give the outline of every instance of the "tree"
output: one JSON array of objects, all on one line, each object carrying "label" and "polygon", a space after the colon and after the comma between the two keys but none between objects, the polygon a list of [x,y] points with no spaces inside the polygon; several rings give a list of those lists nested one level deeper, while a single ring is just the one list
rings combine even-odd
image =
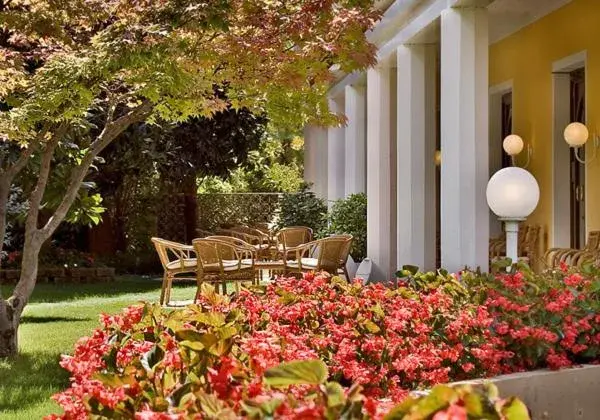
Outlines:
[{"label": "tree", "polygon": [[278,192],[287,193],[300,191],[304,183],[302,175],[303,165],[303,148],[304,140],[293,131],[277,129],[269,124],[258,146],[247,153],[247,158],[227,174],[218,174],[218,176],[207,174],[200,180],[199,191],[206,193],[256,192]]},{"label": "tree", "polygon": [[[213,176],[224,177],[234,168],[245,163],[248,157],[248,152],[258,146],[265,130],[266,117],[253,114],[246,109],[228,109],[217,113],[212,118],[196,117],[182,123],[164,123],[160,125],[151,125],[144,123],[134,124],[103,152],[104,163],[91,178],[95,183],[104,203],[112,229],[113,249],[123,251],[135,249],[149,251],[148,232],[153,229],[140,229],[140,223],[147,223],[147,217],[153,213],[149,206],[157,208],[163,204],[160,199],[161,187],[169,186],[179,193],[196,194],[196,177],[201,176]],[[137,228],[137,232],[132,232],[132,228]],[[143,249],[142,242],[148,245]]]},{"label": "tree", "polygon": [[[0,134],[5,141],[0,172],[0,240],[5,236],[7,198],[15,177],[32,162],[32,156],[39,157],[37,183],[29,195],[20,281],[8,299],[0,298],[0,357],[17,353],[17,330],[22,313],[35,286],[40,248],[66,217],[91,167],[105,148],[131,125],[143,121],[184,121],[193,116],[209,116],[230,106],[236,109],[244,107],[290,125],[299,125],[309,121],[327,124],[339,123],[342,119],[328,112],[325,95],[332,78],[331,66],[346,72],[363,69],[374,62],[374,48],[364,36],[378,17],[370,0],[299,0],[266,2],[258,0],[39,0],[0,0],[0,93],[8,110],[0,114]],[[45,223],[39,224],[39,210],[44,206],[47,182],[57,167],[54,161],[55,153],[69,147],[74,157],[61,201]],[[214,86],[228,85],[227,101],[214,94]]]}]

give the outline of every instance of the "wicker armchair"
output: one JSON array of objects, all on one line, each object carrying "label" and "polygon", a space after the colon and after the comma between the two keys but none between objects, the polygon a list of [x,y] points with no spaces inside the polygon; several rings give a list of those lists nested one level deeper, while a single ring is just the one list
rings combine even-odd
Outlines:
[{"label": "wicker armchair", "polygon": [[561,262],[568,263],[572,265],[579,265],[585,261],[596,258],[594,256],[600,252],[600,231],[589,231],[588,238],[586,244],[583,249],[561,248],[552,248],[547,251],[544,256],[544,260],[548,267],[555,268],[559,266]]},{"label": "wicker armchair", "polygon": [[227,236],[237,238],[250,245],[253,246],[257,254],[256,258],[264,258],[269,256],[270,254],[271,241],[269,235],[257,229],[241,225],[226,229],[220,229],[217,231],[217,235],[222,237]]},{"label": "wicker armchair", "polygon": [[284,260],[290,258],[299,246],[306,244],[312,241],[313,233],[312,229],[308,227],[298,226],[281,228],[276,234],[276,241],[277,259],[282,259]]},{"label": "wicker armchair", "polygon": [[226,294],[226,284],[230,281],[234,282],[236,288],[239,292],[239,282],[244,281],[254,281],[255,269],[254,271],[255,249],[243,244],[234,243],[231,239],[225,240],[213,238],[195,239],[193,245],[198,261],[196,275],[198,287],[198,293],[202,283],[207,282],[216,283],[218,288],[218,284],[222,285],[223,293]]},{"label": "wicker armchair", "polygon": [[169,305],[170,299],[170,295],[173,281],[180,280],[192,280],[197,277],[176,277],[182,274],[195,274],[197,267],[197,260],[194,254],[194,248],[191,246],[154,237],[151,240],[155,246],[164,271],[160,297],[160,305]]},{"label": "wicker armchair", "polygon": [[[531,266],[538,258],[538,251],[541,235],[541,227],[538,225],[529,225],[521,224],[519,226],[518,239],[518,256],[527,258]],[[503,258],[506,254],[506,242],[504,237],[490,239],[489,252],[490,261],[493,261],[498,258]]]},{"label": "wicker armchair", "polygon": [[351,235],[337,235],[313,241],[299,246],[295,249],[296,260],[286,261],[286,272],[293,272],[326,271],[334,275],[343,274],[349,282],[350,278],[346,268],[346,264],[350,250],[353,238]]}]

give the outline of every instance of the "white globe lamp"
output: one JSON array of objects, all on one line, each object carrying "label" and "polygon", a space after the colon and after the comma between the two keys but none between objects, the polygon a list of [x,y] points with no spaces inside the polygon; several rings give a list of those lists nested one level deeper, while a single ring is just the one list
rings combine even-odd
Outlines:
[{"label": "white globe lamp", "polygon": [[524,169],[517,167],[507,167],[495,173],[488,182],[486,193],[488,205],[493,212],[498,216],[500,220],[505,222],[506,230],[506,249],[507,255],[513,262],[517,262],[518,256],[518,224],[531,214],[535,209],[539,201],[540,192],[538,183],[531,173]]}]

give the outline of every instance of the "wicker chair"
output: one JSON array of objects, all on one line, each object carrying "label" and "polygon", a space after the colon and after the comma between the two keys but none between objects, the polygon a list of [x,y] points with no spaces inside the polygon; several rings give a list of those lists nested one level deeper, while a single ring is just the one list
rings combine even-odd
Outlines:
[{"label": "wicker chair", "polygon": [[178,280],[193,280],[197,277],[176,277],[182,274],[195,274],[197,269],[197,260],[194,254],[194,248],[191,246],[154,237],[151,240],[155,246],[164,271],[160,297],[160,305],[169,305],[170,299],[170,295],[173,281]]},{"label": "wicker chair", "polygon": [[208,282],[217,283],[217,291],[218,289],[218,283],[222,285],[223,293],[226,294],[226,283],[230,281],[234,282],[236,288],[239,292],[239,282],[244,281],[254,281],[255,272],[254,268],[255,254],[255,249],[244,244],[235,243],[230,239],[224,240],[212,238],[194,239],[193,246],[198,259],[196,275],[199,293],[202,282]]},{"label": "wicker chair", "polygon": [[313,241],[299,246],[295,249],[296,260],[286,261],[286,272],[295,272],[326,271],[332,274],[344,274],[347,280],[351,280],[346,269],[346,264],[353,238],[351,235],[337,235]]},{"label": "wicker chair", "polygon": [[311,228],[302,226],[294,226],[280,229],[275,235],[276,243],[277,259],[281,259],[285,260],[289,258],[296,249],[300,246],[312,242],[313,232]]},{"label": "wicker chair", "polygon": [[[528,225],[522,224],[519,226],[518,239],[518,255],[527,259],[530,265],[535,264],[539,256],[538,252],[541,236],[541,227],[538,225]],[[499,258],[503,258],[506,254],[506,243],[505,238],[495,238],[490,240],[489,253],[490,263]]]},{"label": "wicker chair", "polygon": [[555,268],[559,266],[561,262],[568,263],[572,265],[579,265],[584,262],[594,258],[595,254],[600,253],[600,231],[589,231],[588,238],[585,246],[583,249],[561,248],[552,248],[547,251],[544,256],[544,260],[548,267]]},{"label": "wicker chair", "polygon": [[528,258],[529,264],[532,268],[538,263],[539,257],[539,249],[541,237],[541,226],[536,224],[537,225],[529,225],[526,231],[523,236],[523,240],[519,242],[519,255]]},{"label": "wicker chair", "polygon": [[270,254],[271,241],[269,236],[260,230],[241,225],[226,229],[219,229],[217,232],[217,236],[225,237],[226,236],[237,238],[254,247],[257,258],[267,258]]}]

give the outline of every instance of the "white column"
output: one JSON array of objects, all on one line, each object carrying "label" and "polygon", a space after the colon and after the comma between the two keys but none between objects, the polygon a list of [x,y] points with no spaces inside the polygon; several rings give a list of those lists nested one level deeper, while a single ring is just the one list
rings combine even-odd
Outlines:
[{"label": "white column", "polygon": [[454,272],[466,267],[488,269],[489,225],[489,212],[486,201],[485,190],[489,178],[488,163],[488,32],[487,11],[483,8],[445,9],[441,16],[441,146],[442,154],[441,177],[441,245],[442,267]]},{"label": "white column", "polygon": [[318,198],[327,199],[328,189],[328,148],[327,129],[322,127],[311,127],[310,132],[310,152],[313,157],[314,163],[314,184],[311,189]]},{"label": "white column", "polygon": [[385,67],[375,67],[367,71],[367,190],[368,201],[367,210],[367,254],[372,259],[373,265],[371,279],[375,281],[389,280],[395,271],[395,255],[393,251],[395,244],[392,217],[392,174],[391,170],[392,158],[390,101],[391,97],[390,68]]},{"label": "white column", "polygon": [[437,128],[436,109],[436,53],[434,45],[405,45],[397,49],[397,77],[398,85],[397,104],[397,192],[397,261],[399,266],[410,264],[426,270],[435,269],[436,257],[436,210],[435,167],[434,158]]},{"label": "white column", "polygon": [[345,113],[348,120],[345,133],[345,195],[347,195],[366,192],[366,91],[364,86],[356,85],[350,85],[345,87]]},{"label": "white column", "polygon": [[[330,127],[328,130],[328,192],[327,197],[330,206],[334,200],[344,198],[344,194],[345,184],[344,180],[345,172],[345,127],[340,126],[338,127]],[[329,103],[330,111],[336,114],[344,115],[344,102],[343,98],[330,98]]]},{"label": "white column", "polygon": [[310,190],[314,192],[317,190],[316,185],[318,181],[317,168],[317,148],[318,146],[316,136],[316,127],[308,125],[304,127],[304,181],[310,185]]}]

